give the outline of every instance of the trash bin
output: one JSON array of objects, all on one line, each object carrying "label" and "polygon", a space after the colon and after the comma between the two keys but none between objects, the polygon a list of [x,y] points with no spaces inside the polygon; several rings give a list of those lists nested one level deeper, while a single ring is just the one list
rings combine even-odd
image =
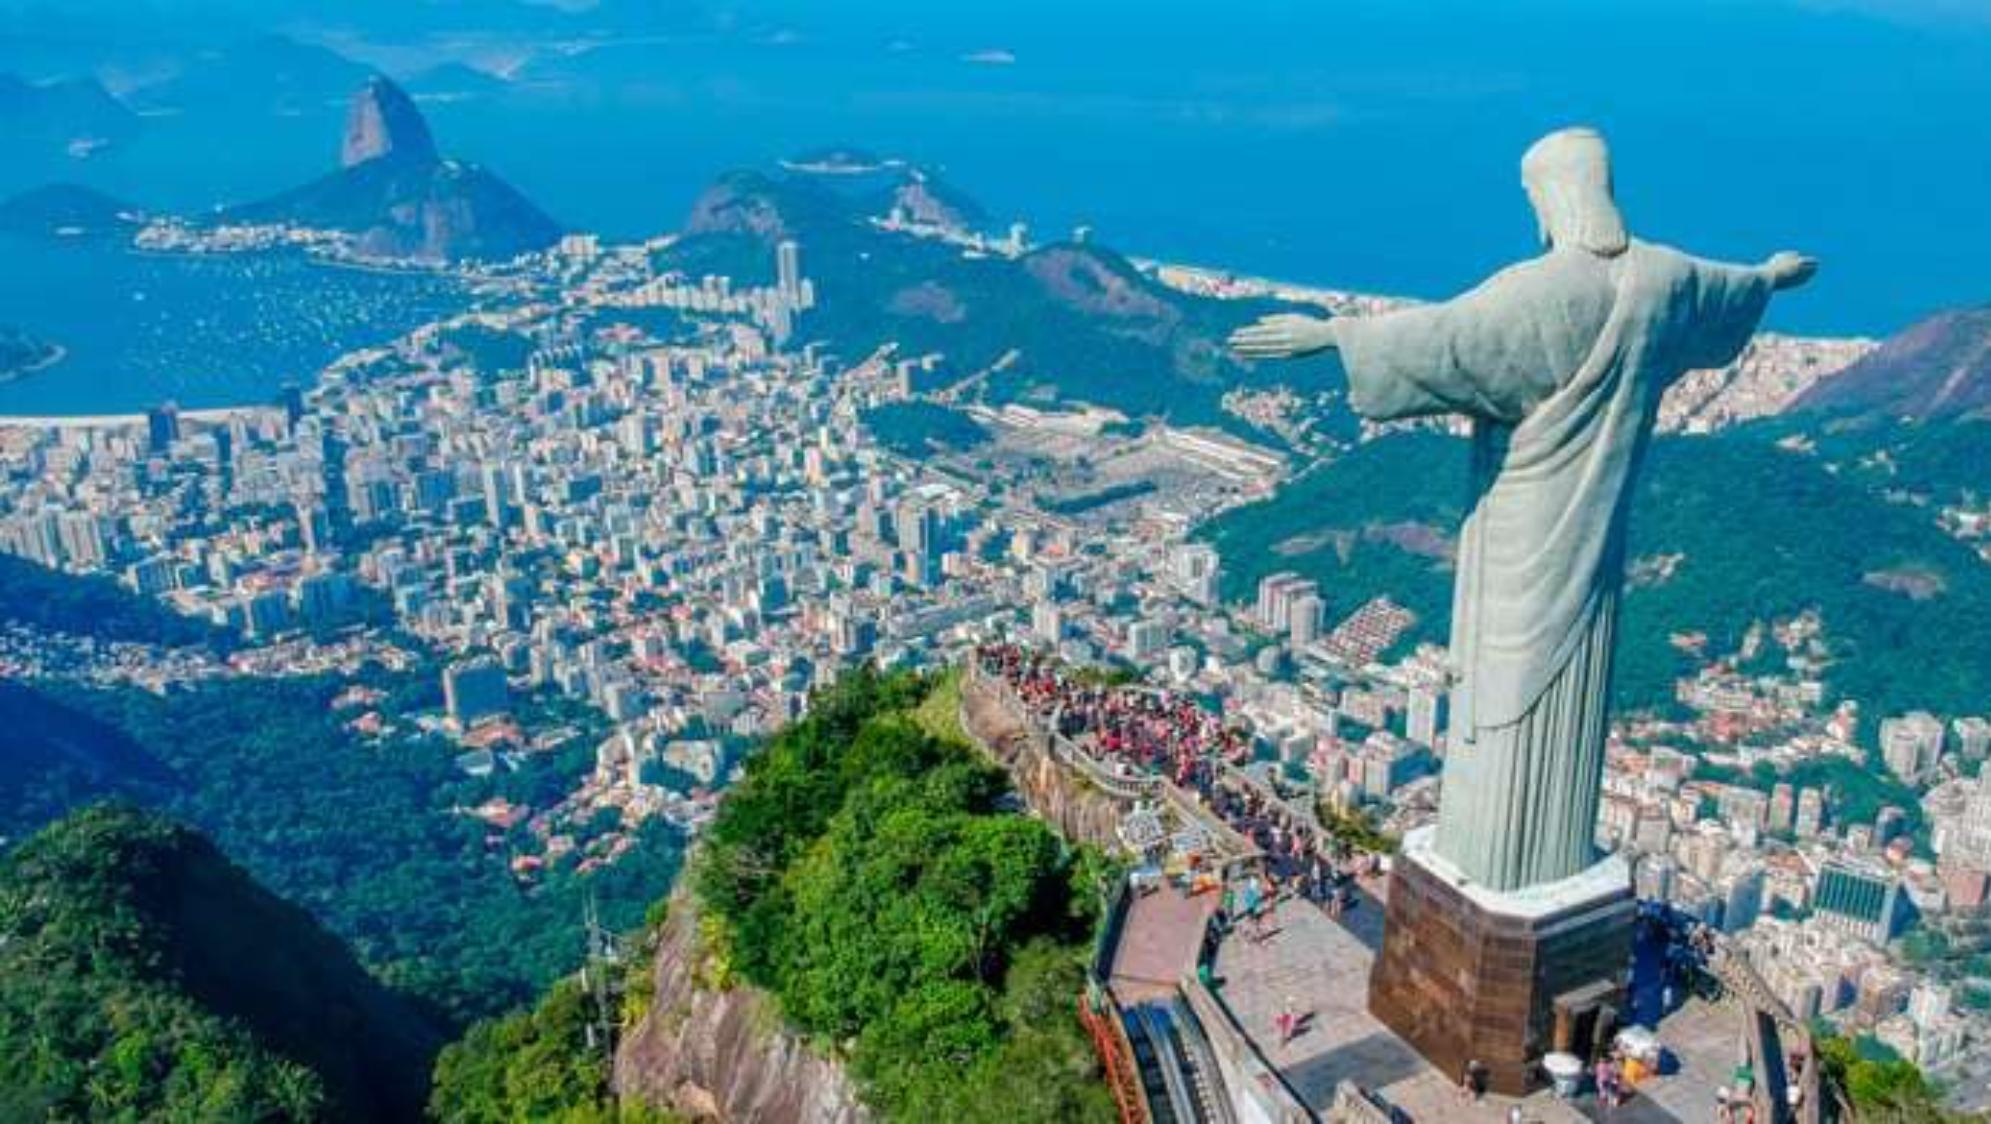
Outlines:
[{"label": "trash bin", "polygon": [[1555,1095],[1561,1098],[1571,1098],[1579,1092],[1584,1068],[1581,1060],[1574,1055],[1562,1052],[1551,1052],[1543,1058],[1542,1067],[1550,1079]]}]

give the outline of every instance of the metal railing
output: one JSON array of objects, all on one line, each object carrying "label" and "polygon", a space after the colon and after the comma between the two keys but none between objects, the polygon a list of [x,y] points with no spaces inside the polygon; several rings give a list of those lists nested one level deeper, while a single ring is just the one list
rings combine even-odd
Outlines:
[{"label": "metal railing", "polygon": [[1280,1124],[1315,1124],[1319,1118],[1288,1083],[1278,1069],[1266,1059],[1215,991],[1195,975],[1180,981],[1179,990],[1189,1012],[1194,1016],[1217,1067],[1219,1077],[1233,1102],[1250,1104],[1250,1117]]},{"label": "metal railing", "polygon": [[[1715,933],[1712,951],[1705,961],[1705,969],[1721,983],[1723,991],[1746,1009],[1752,1018],[1760,1015],[1793,1037],[1806,1060],[1800,1079],[1799,1109],[1793,1113],[1787,1103],[1769,1103],[1784,1092],[1781,1088],[1767,1090],[1770,1096],[1758,1109],[1762,1119],[1793,1120],[1798,1124],[1828,1124],[1835,1120],[1851,1120],[1854,1115],[1842,1089],[1825,1079],[1823,1059],[1819,1057],[1811,1027],[1794,1013],[1725,935]],[[1751,1055],[1752,1069],[1760,1075],[1769,1072],[1771,1059],[1759,1057],[1766,1036],[1745,1027],[1745,1040]],[[1780,1072],[1782,1059],[1774,1059]]]},{"label": "metal railing", "polygon": [[[1003,678],[985,673],[972,656],[967,662],[967,681],[990,692],[1005,712],[1025,731],[1030,740],[1055,761],[1071,769],[1093,787],[1118,802],[1157,801],[1164,803],[1182,819],[1199,827],[1217,849],[1225,866],[1262,857],[1258,848],[1189,793],[1159,774],[1124,769],[1090,752],[1059,731],[1061,711],[1054,711],[1048,719],[1039,718]],[[1241,786],[1248,785],[1287,810],[1297,811],[1254,779],[1226,763],[1218,763],[1219,783]],[[1318,832],[1317,821],[1308,813],[1306,823]]]},{"label": "metal railing", "polygon": [[1151,1124],[1153,1118],[1139,1072],[1133,1046],[1120,1022],[1119,1007],[1110,990],[1100,981],[1089,979],[1086,991],[1079,999],[1078,1015],[1100,1061],[1107,1084],[1114,1097],[1121,1124]]}]

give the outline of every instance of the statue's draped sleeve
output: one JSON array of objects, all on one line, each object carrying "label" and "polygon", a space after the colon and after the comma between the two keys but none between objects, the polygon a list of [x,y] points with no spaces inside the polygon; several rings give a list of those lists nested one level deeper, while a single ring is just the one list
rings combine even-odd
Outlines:
[{"label": "statue's draped sleeve", "polygon": [[1568,296],[1568,280],[1552,262],[1537,260],[1504,270],[1471,291],[1443,303],[1419,306],[1374,316],[1335,319],[1335,339],[1349,380],[1349,405],[1358,413],[1377,422],[1453,412],[1512,424],[1555,385],[1556,373],[1569,367],[1554,316]]},{"label": "statue's draped sleeve", "polygon": [[1675,324],[1691,324],[1694,330],[1675,333],[1683,340],[1688,353],[1679,357],[1675,365],[1684,370],[1725,367],[1736,360],[1751,338],[1767,308],[1775,286],[1765,268],[1692,258],[1692,284],[1676,290],[1685,306],[1675,309]]}]

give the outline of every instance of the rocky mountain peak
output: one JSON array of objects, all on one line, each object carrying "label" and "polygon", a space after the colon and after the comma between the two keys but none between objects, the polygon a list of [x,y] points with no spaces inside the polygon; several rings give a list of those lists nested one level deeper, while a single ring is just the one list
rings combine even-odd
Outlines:
[{"label": "rocky mountain peak", "polygon": [[343,137],[341,167],[350,168],[378,159],[391,158],[407,164],[427,164],[437,160],[437,150],[426,122],[410,96],[391,80],[375,75],[356,93],[349,111]]},{"label": "rocky mountain peak", "polygon": [[375,257],[432,262],[472,259],[503,260],[547,247],[560,239],[561,227],[499,177],[482,167],[441,157],[424,118],[407,93],[390,80],[375,75],[355,96],[344,130],[341,168],[288,192],[227,210],[235,221],[285,223],[349,233],[361,253]]}]

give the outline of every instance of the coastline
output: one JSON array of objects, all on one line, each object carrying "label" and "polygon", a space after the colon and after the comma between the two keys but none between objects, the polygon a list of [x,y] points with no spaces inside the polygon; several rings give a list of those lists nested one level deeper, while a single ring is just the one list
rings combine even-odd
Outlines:
[{"label": "coastline", "polygon": [[[111,429],[143,426],[147,424],[147,415],[143,413],[119,413],[113,414],[38,415],[18,415],[0,414],[0,431],[11,429]],[[281,407],[269,405],[249,405],[245,406],[219,407],[179,411],[180,421],[207,424],[223,424],[236,418],[253,418],[261,415],[280,413]]]},{"label": "coastline", "polygon": [[140,246],[134,243],[121,248],[125,252],[138,257],[206,263],[221,262],[263,254],[293,253],[304,265],[384,276],[442,278],[469,284],[482,279],[480,275],[445,263],[435,264],[417,263],[401,264],[391,260],[344,259],[317,254],[298,246],[278,246],[236,250],[200,250]]},{"label": "coastline", "polygon": [[[1416,298],[1369,293],[1232,271],[1219,266],[1173,261],[1142,255],[1129,255],[1128,262],[1156,283],[1186,294],[1222,300],[1274,299],[1319,307],[1334,315],[1364,315],[1422,303]],[[0,409],[0,430],[117,428],[143,425],[145,413],[10,414]],[[430,276],[468,285],[476,282],[477,275],[450,267],[403,267],[328,258],[291,249],[305,265],[328,269],[403,276]],[[182,411],[180,416],[188,421],[219,424],[237,416],[252,416],[276,408],[261,402]],[[133,246],[124,249],[135,256],[215,261],[232,255]],[[0,377],[0,386],[58,364],[69,354],[60,344],[51,344],[55,352],[34,364]],[[1759,335],[1802,341],[1834,341],[1867,342],[1859,337],[1794,336],[1767,331]]]}]

